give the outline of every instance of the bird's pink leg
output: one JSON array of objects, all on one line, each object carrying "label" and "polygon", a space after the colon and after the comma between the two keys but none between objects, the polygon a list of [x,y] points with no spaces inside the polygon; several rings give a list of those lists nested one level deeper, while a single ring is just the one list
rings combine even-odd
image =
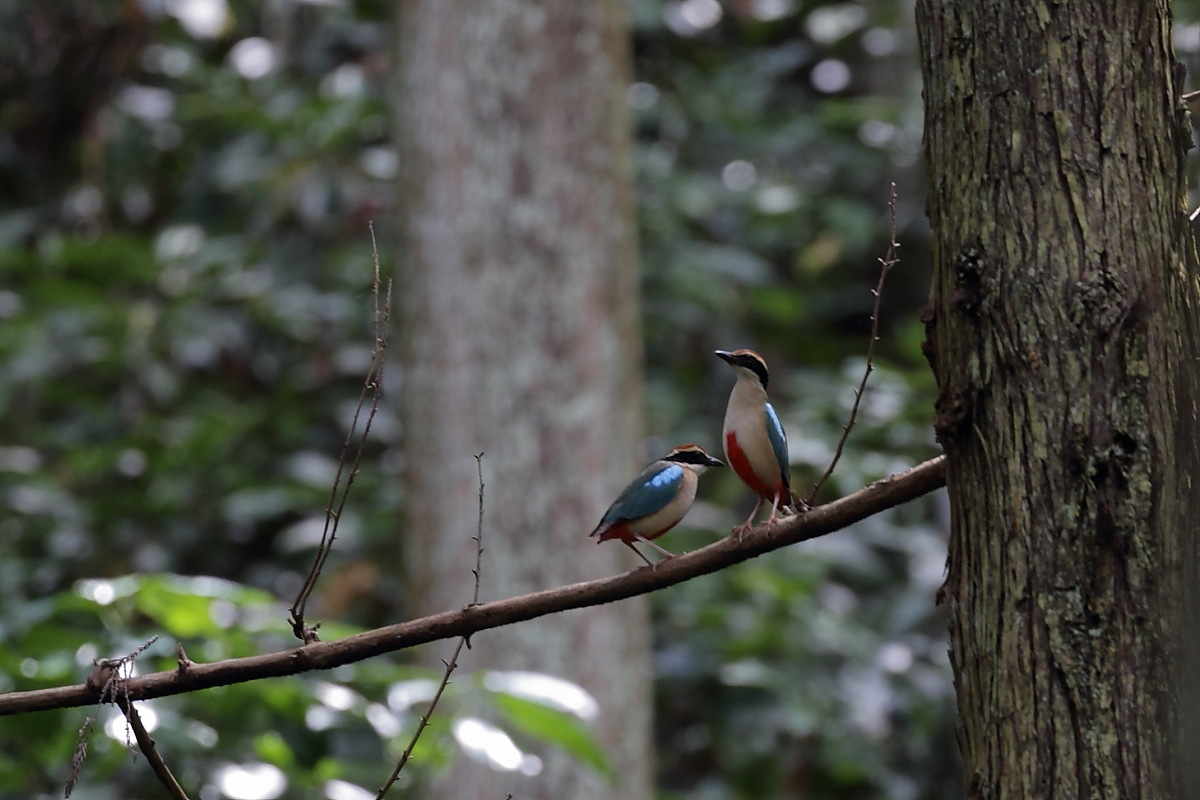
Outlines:
[{"label": "bird's pink leg", "polygon": [[639,534],[634,534],[634,537],[638,540],[650,546],[658,551],[667,559],[676,557],[674,556],[676,555],[668,551],[653,541]]},{"label": "bird's pink leg", "polygon": [[[622,538],[621,541],[638,555],[651,569],[655,569],[655,564],[652,562],[643,554],[637,549],[631,541]],[[637,536],[643,541],[648,541],[641,537]]]},{"label": "bird's pink leg", "polygon": [[777,521],[777,513],[779,505],[779,493],[777,493],[773,496],[771,510],[766,523],[768,531],[769,531],[772,524]]},{"label": "bird's pink leg", "polygon": [[763,503],[763,498],[758,496],[756,504],[753,510],[743,524],[733,527],[733,532],[738,542],[740,542],[745,534],[753,525],[753,520],[761,508]]}]

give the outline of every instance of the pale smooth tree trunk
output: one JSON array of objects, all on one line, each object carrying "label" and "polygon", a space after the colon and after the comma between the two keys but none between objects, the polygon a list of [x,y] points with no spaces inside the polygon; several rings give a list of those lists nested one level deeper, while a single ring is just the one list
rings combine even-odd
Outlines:
[{"label": "pale smooth tree trunk", "polygon": [[934,236],[934,277],[927,326],[930,359],[939,385],[935,427],[946,450],[952,530],[944,603],[948,603],[967,797],[994,800],[1195,797],[1181,787],[1179,728],[1196,708],[1184,706],[1184,631],[1200,494],[1196,428],[1198,295],[1192,235],[1186,220],[1184,166],[1190,131],[1172,51],[1167,0],[1101,0],[1085,3],[1011,3],[992,0],[917,0],[925,89],[929,214]]},{"label": "pale smooth tree trunk", "polygon": [[[396,119],[401,166],[399,314],[404,474],[403,566],[408,614],[412,616],[460,607],[470,600],[477,507],[476,454],[482,451],[487,495],[481,600],[490,600],[616,573],[634,565],[620,545],[600,547],[586,536],[640,462],[641,354],[629,115],[625,104],[629,59],[626,14],[623,0],[578,3],[555,0],[402,0],[398,4]],[[617,771],[617,785],[608,785],[584,765],[551,751],[539,776],[497,771],[464,758],[425,796],[463,800],[629,798],[649,798],[652,790],[651,677],[647,605],[639,600],[564,614],[476,635],[455,679],[464,684],[479,669],[518,669],[548,673],[582,684],[600,704],[595,729]],[[448,646],[428,649],[425,663],[438,664]]]}]

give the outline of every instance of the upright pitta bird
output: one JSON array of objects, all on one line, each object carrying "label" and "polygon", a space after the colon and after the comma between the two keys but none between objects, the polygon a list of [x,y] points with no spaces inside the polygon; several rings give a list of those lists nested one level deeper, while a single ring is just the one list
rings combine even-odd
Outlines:
[{"label": "upright pitta bird", "polygon": [[734,528],[734,533],[740,538],[751,525],[765,501],[772,503],[768,526],[777,520],[777,510],[785,507],[800,508],[800,502],[791,489],[787,443],[783,428],[767,396],[768,372],[765,360],[753,350],[740,349],[731,352],[718,350],[714,354],[730,365],[736,376],[724,419],[723,436],[724,451],[729,464],[741,480],[757,494],[757,504],[744,523]]},{"label": "upright pitta bird", "polygon": [[695,498],[699,475],[709,467],[724,466],[723,462],[709,455],[697,445],[687,444],[677,447],[642,471],[619,495],[590,536],[599,537],[599,542],[619,538],[650,566],[655,565],[633,545],[636,540],[648,544],[669,559],[673,554],[651,541],[672,528],[685,516]]}]

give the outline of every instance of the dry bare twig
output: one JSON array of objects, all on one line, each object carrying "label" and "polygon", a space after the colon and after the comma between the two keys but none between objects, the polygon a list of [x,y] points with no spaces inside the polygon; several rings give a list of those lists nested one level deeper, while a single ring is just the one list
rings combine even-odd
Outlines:
[{"label": "dry bare twig", "polygon": [[175,800],[189,800],[187,795],[179,784],[159,753],[153,740],[146,729],[136,708],[132,702],[125,698],[118,697],[117,703],[125,715],[133,731],[139,748],[150,765],[155,775],[167,790],[169,796]]},{"label": "dry bare twig", "polygon": [[[474,605],[368,631],[331,642],[313,642],[294,649],[203,664],[191,663],[186,670],[172,669],[133,678],[124,684],[130,699],[147,699],[340,666],[434,641],[463,636],[568,610],[604,604],[655,591],[716,571],[778,549],[834,532],[889,508],[917,498],[945,485],[944,455],[875,482],[854,493],[777,522],[768,529],[764,522],[747,533],[740,543],[732,536],[659,564],[656,569],[640,568],[620,575],[548,589],[511,598]],[[94,704],[100,695],[99,687],[84,684],[0,694],[0,716]]]},{"label": "dry bare twig", "polygon": [[844,426],[833,457],[827,469],[808,494],[804,504],[810,507],[814,504],[818,492],[833,473],[841,457],[850,432],[855,423],[867,382],[874,368],[873,361],[878,336],[880,309],[883,289],[886,278],[891,268],[900,262],[897,251],[900,246],[896,241],[896,186],[894,182],[890,184],[889,215],[889,244],[884,258],[878,259],[880,270],[878,281],[872,292],[874,300],[870,319],[871,323],[865,370],[861,380],[854,392],[854,400],[848,421]]},{"label": "dry bare twig", "polygon": [[[304,583],[290,609],[290,621],[294,635],[306,644],[317,641],[319,625],[308,625],[305,620],[306,605],[332,549],[341,516],[356,476],[373,420],[377,411],[381,393],[384,363],[382,357],[387,345],[387,328],[391,315],[392,281],[381,282],[380,262],[373,224],[370,224],[374,271],[373,287],[374,309],[373,317],[374,339],[370,363],[347,435],[342,447],[326,513],[326,519],[320,544]],[[370,404],[365,423],[355,442],[360,418],[369,398]],[[348,454],[353,443],[354,447],[349,474],[342,484]]]},{"label": "dry bare twig", "polygon": [[[381,800],[397,779],[410,758],[413,751],[449,683],[451,675],[457,666],[458,659],[464,646],[469,647],[469,634],[460,638],[449,660],[443,661],[445,668],[443,675],[426,711],[422,714],[412,737],[386,782],[378,790],[375,800]],[[476,563],[473,570],[474,578],[474,588],[472,601],[469,607],[479,605],[479,600],[483,546],[484,484],[482,469],[483,451],[474,456],[477,463],[478,485],[478,510],[476,535],[473,537],[476,543]]]}]

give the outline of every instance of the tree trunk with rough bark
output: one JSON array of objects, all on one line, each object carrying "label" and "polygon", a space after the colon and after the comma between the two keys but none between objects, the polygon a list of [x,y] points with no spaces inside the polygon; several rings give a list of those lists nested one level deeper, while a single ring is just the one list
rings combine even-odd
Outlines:
[{"label": "tree trunk with rough bark", "polygon": [[951,651],[961,719],[960,740],[969,799],[1182,798],[1178,728],[1193,711],[1182,711],[1182,636],[1197,515],[1197,321],[1198,295],[1192,235],[1185,216],[1184,158],[1191,136],[1172,53],[1167,0],[1100,0],[1090,3],[1010,3],[991,0],[917,0],[925,88],[929,212],[934,237],[934,278],[927,324],[929,358],[939,385],[935,428],[946,450],[952,525],[948,576],[942,599],[950,606]]},{"label": "tree trunk with rough bark", "polygon": [[[486,503],[481,599],[490,600],[611,574],[633,565],[620,544],[600,547],[586,537],[616,492],[640,466],[641,358],[629,116],[626,107],[628,36],[623,0],[566,4],[555,0],[400,0],[398,37],[397,131],[401,161],[401,274],[397,287],[401,348],[405,524],[402,531],[407,609],[412,616],[461,606],[470,600],[477,510],[476,453],[484,452]],[[475,799],[649,798],[652,790],[651,672],[646,604],[640,600],[563,614],[478,635],[464,654],[456,683],[469,686],[469,672],[492,669],[530,670],[560,676],[584,686],[600,704],[594,727],[616,770],[616,786],[608,785],[585,765],[552,751],[537,776],[497,771],[462,756],[427,796]],[[438,713],[486,713],[486,708],[448,705]],[[450,646],[427,652],[425,661],[437,665]]]}]

